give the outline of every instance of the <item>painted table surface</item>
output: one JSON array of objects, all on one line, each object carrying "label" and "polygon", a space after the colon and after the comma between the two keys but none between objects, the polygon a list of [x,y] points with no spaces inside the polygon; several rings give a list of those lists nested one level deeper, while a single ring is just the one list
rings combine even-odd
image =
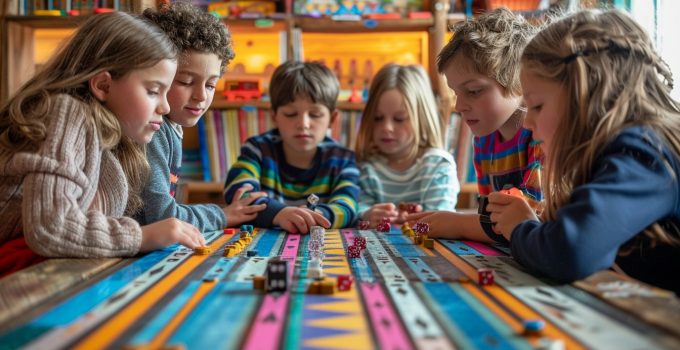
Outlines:
[{"label": "painted table surface", "polygon": [[[91,349],[103,348],[154,349],[160,348],[213,349],[522,349],[543,348],[650,349],[680,349],[680,304],[673,294],[647,286],[610,272],[602,272],[571,285],[558,285],[527,273],[500,249],[468,241],[436,240],[434,250],[415,245],[397,229],[385,234],[367,230],[327,230],[325,237],[323,269],[328,279],[351,273],[355,279],[351,291],[336,291],[331,295],[307,295],[308,236],[273,230],[259,230],[251,243],[237,257],[222,258],[223,246],[239,238],[218,232],[207,233],[206,237],[213,251],[212,255],[197,255],[182,246],[174,246],[133,259],[52,259],[0,280],[0,348],[58,349],[63,348]],[[291,283],[287,292],[266,294],[253,288],[252,277],[263,274],[268,258],[275,256],[290,262]],[[345,252],[355,236],[365,236],[367,246],[360,258],[350,259]],[[488,286],[477,285],[477,268],[489,267],[495,270],[495,284]],[[537,319],[545,321],[545,329],[538,335],[523,335],[523,321]],[[246,250],[257,250],[257,256],[247,257]]]}]

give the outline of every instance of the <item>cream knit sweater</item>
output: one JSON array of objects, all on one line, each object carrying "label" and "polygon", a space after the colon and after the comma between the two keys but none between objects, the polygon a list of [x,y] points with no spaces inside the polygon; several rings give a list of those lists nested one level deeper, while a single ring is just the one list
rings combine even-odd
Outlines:
[{"label": "cream knit sweater", "polygon": [[85,114],[89,109],[81,102],[68,95],[59,95],[54,101],[51,111],[52,117],[47,129],[48,135],[39,150],[34,153],[17,153],[5,164],[0,164],[0,244],[23,234],[29,247],[37,254],[48,257],[99,257],[132,256],[139,251],[142,237],[140,225],[131,218],[122,216],[127,202],[127,182],[120,164],[110,151],[101,149],[97,131]]}]

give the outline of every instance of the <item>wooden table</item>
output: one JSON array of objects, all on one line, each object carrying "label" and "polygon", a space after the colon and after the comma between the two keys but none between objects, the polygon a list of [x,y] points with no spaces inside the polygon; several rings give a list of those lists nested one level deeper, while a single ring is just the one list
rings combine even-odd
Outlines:
[{"label": "wooden table", "polygon": [[[367,348],[394,349],[462,349],[600,348],[633,349],[680,348],[680,303],[673,294],[647,286],[605,270],[573,285],[558,285],[527,273],[500,249],[466,241],[438,240],[432,250],[417,244],[397,230],[387,233],[352,230],[326,231],[323,264],[327,280],[334,281],[336,276],[350,274],[355,278],[352,290],[323,295],[306,293],[314,280],[307,277],[309,257],[308,236],[293,235],[274,230],[261,230],[238,256],[222,258],[223,246],[236,241],[239,237],[216,232],[205,234],[213,251],[212,255],[197,255],[183,247],[175,246],[134,259],[52,259],[0,280],[0,348],[117,348],[154,349],[164,347],[187,348],[308,349]],[[252,277],[263,274],[268,258],[278,256],[290,263],[290,286],[285,293],[265,293],[252,287]],[[366,237],[367,245],[360,258],[349,258],[345,252],[356,236]],[[486,286],[478,285],[478,268],[492,268],[495,272],[495,284]],[[525,334],[525,321],[543,321],[546,327],[537,334]],[[257,250],[256,256],[248,257],[247,250]]]}]

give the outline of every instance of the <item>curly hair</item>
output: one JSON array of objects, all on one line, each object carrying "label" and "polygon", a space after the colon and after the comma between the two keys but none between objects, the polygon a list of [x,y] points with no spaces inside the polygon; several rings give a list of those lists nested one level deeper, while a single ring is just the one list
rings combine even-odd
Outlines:
[{"label": "curly hair", "polygon": [[539,28],[531,24],[522,17],[505,8],[499,8],[478,17],[459,24],[452,28],[453,36],[437,56],[437,72],[442,73],[458,53],[462,54],[469,61],[472,68],[479,73],[497,81],[511,96],[521,96],[521,87],[519,79],[520,59],[524,47]]},{"label": "curly hair", "polygon": [[160,27],[177,47],[182,54],[192,50],[203,53],[212,53],[217,55],[221,61],[220,75],[224,73],[225,68],[235,55],[233,49],[231,35],[223,22],[213,15],[198,8],[187,2],[178,2],[170,4],[163,4],[157,9],[147,8],[142,15]]}]

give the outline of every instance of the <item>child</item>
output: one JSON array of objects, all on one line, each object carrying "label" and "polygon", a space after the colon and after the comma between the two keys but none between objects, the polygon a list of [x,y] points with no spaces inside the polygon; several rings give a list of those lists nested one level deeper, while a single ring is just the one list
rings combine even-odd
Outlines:
[{"label": "child", "polygon": [[546,155],[546,203],[541,222],[524,202],[502,194],[490,194],[488,207],[497,230],[510,241],[512,254],[521,264],[561,281],[572,281],[613,266],[638,279],[679,293],[680,239],[680,187],[678,179],[680,172],[680,103],[671,99],[672,79],[670,69],[657,54],[644,30],[624,13],[613,10],[602,12],[591,10],[576,13],[550,25],[532,40],[523,52],[521,79],[528,108],[527,123],[541,143]]},{"label": "child", "polygon": [[360,127],[356,145],[357,159],[360,164],[360,177],[359,216],[375,227],[384,216],[392,222],[403,223],[406,211],[397,211],[399,203],[419,203],[419,210],[454,210],[458,192],[460,188],[457,180],[455,163],[451,154],[443,150],[440,119],[428,76],[422,67],[414,65],[404,66],[388,63],[377,73],[372,83]]},{"label": "child", "polygon": [[[455,108],[474,135],[473,156],[477,178],[479,194],[484,196],[508,186],[516,187],[524,193],[527,199],[535,203],[542,200],[540,185],[540,151],[532,137],[531,131],[522,127],[525,109],[521,106],[522,93],[519,81],[519,60],[522,49],[536,29],[520,16],[504,8],[500,8],[454,27],[454,34],[450,42],[443,48],[438,57],[438,70],[446,76],[448,85],[456,94]],[[430,223],[430,235],[435,237],[462,238],[489,242],[504,241],[503,237],[494,232],[492,226],[483,219],[485,215],[443,212],[413,214],[408,217],[409,221],[421,220]]]},{"label": "child", "polygon": [[[305,233],[314,225],[337,228],[349,226],[355,219],[357,207],[358,177],[354,153],[325,136],[333,120],[339,116],[335,107],[339,91],[339,83],[331,71],[319,63],[289,61],[279,66],[273,74],[270,85],[270,94],[273,120],[277,128],[258,136],[248,139],[242,149],[238,160],[230,170],[225,185],[225,201],[230,204],[237,197],[238,188],[250,184],[254,190],[261,190],[267,193],[267,209],[258,213],[254,225],[261,227],[279,226],[287,231]],[[313,194],[319,197],[320,203],[314,208],[300,207],[307,203],[307,198]]]},{"label": "child", "polygon": [[0,215],[3,219],[0,225],[0,254],[3,258],[0,274],[6,274],[41,260],[35,254],[45,257],[98,257],[133,256],[139,252],[161,248],[178,241],[191,248],[205,244],[199,231],[191,225],[172,218],[142,228],[133,218],[123,217],[126,206],[133,213],[140,205],[138,188],[149,169],[139,144],[148,143],[162,124],[162,115],[169,111],[166,94],[176,70],[176,49],[163,33],[148,22],[121,12],[95,15],[83,23],[68,43],[0,109]]},{"label": "child", "polygon": [[[215,204],[195,205],[183,205],[176,202],[174,197],[178,179],[182,155],[182,141],[183,127],[194,127],[212,101],[217,82],[230,60],[234,57],[230,35],[220,19],[189,4],[180,2],[170,5],[161,5],[160,10],[148,9],[142,14],[162,28],[180,50],[177,74],[168,93],[170,112],[165,116],[161,129],[147,147],[146,154],[152,171],[150,178],[142,194],[145,205],[144,210],[136,216],[140,223],[151,223],[169,217],[174,217],[192,224],[202,231],[211,231],[221,229],[228,225],[232,227],[253,219],[258,211],[264,209],[265,205],[248,205],[265,193],[251,193],[249,197],[235,201],[225,209]],[[238,199],[245,191],[253,189],[244,185],[237,194]]]}]

